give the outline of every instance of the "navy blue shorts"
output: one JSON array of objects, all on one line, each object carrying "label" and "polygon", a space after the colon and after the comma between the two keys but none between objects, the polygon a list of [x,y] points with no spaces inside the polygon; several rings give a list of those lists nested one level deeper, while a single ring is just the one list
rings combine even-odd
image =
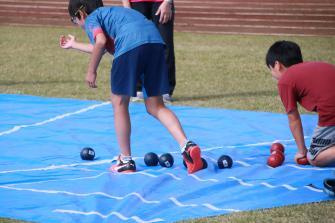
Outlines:
[{"label": "navy blue shorts", "polygon": [[113,94],[121,95],[136,96],[136,85],[138,80],[142,80],[142,85],[148,97],[154,96],[158,96],[169,93],[169,86],[167,70],[167,66],[165,60],[165,47],[163,44],[149,43],[137,47],[114,59],[111,74],[111,88]]}]

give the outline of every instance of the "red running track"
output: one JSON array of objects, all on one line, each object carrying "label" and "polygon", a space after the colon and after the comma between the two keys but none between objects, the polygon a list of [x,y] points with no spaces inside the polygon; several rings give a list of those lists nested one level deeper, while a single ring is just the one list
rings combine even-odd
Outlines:
[{"label": "red running track", "polygon": [[[329,0],[250,0],[246,1],[242,0],[175,0],[176,9],[175,30],[178,31],[207,33],[228,34],[250,34],[283,35],[298,35],[309,36],[313,35],[328,36],[335,36],[335,0]],[[55,26],[71,26],[67,10],[67,0],[0,0],[0,25]],[[121,0],[104,0],[105,5],[121,5]]]}]

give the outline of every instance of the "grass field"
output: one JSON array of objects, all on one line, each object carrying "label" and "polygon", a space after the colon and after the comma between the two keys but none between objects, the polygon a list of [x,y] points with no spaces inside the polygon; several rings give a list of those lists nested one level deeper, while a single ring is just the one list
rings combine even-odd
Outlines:
[{"label": "grass field", "polygon": [[[304,37],[213,35],[182,33],[175,33],[175,45],[177,68],[177,84],[174,96],[174,104],[210,107],[278,112],[284,112],[276,90],[276,86],[268,70],[265,66],[264,57],[268,48],[274,41],[283,39],[295,41],[301,46],[305,61],[316,60],[326,61],[335,64],[335,37]],[[61,34],[75,34],[79,40],[87,40],[83,32],[77,29],[13,27],[0,26],[0,45],[1,49],[0,60],[0,93],[40,95],[40,96],[108,100],[110,91],[109,87],[110,57],[105,55],[98,72],[98,89],[89,89],[84,82],[88,59],[88,55],[68,50],[64,50],[58,47],[58,39]],[[335,222],[335,201],[325,202],[240,213],[186,222]],[[0,219],[0,223],[13,223],[17,221]]]}]

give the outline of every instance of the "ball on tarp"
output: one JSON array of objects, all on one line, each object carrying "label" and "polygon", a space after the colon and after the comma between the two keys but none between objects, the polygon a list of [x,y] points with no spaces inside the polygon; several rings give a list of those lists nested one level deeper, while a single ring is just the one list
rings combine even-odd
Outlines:
[{"label": "ball on tarp", "polygon": [[158,155],[157,154],[153,152],[148,152],[150,153],[145,154],[144,158],[144,162],[146,165],[147,166],[157,166],[159,161]]},{"label": "ball on tarp", "polygon": [[270,154],[272,155],[276,155],[281,157],[282,161],[286,160],[285,159],[285,157],[284,153],[283,153],[279,150],[275,150]]},{"label": "ball on tarp", "polygon": [[219,169],[230,168],[232,167],[233,163],[233,161],[231,157],[227,155],[224,155],[220,156],[217,162]]},{"label": "ball on tarp", "polygon": [[324,185],[324,192],[330,196],[334,196],[335,198],[335,178],[326,178],[323,183]]},{"label": "ball on tarp", "polygon": [[267,161],[267,164],[272,167],[275,168],[281,165],[282,165],[283,161],[284,161],[283,156],[282,156],[278,154],[273,154],[271,155],[270,155]]},{"label": "ball on tarp", "polygon": [[162,167],[166,167],[168,168],[172,167],[174,163],[174,159],[172,155],[169,153],[164,153],[166,154],[162,154],[159,158],[159,163]]},{"label": "ball on tarp", "polygon": [[297,159],[297,164],[302,165],[309,165],[309,161],[308,161],[307,157],[304,157]]},{"label": "ball on tarp", "polygon": [[93,160],[95,156],[95,152],[92,148],[88,147],[86,147],[82,149],[80,153],[81,159],[84,160]]},{"label": "ball on tarp", "polygon": [[285,152],[285,148],[284,147],[281,143],[277,142],[275,143],[273,143],[270,148],[270,153],[272,153],[274,151],[281,151],[283,153]]}]

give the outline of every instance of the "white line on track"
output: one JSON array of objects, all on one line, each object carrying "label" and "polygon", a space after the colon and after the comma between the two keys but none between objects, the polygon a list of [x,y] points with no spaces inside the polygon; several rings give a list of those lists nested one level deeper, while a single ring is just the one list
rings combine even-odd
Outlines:
[{"label": "white line on track", "polygon": [[127,217],[118,212],[113,211],[106,215],[103,214],[99,212],[95,211],[86,212],[73,210],[57,209],[56,209],[52,211],[58,213],[72,214],[87,215],[96,215],[102,218],[107,218],[114,215],[115,216],[124,221],[128,221],[128,220],[132,219],[139,223],[151,223],[164,221],[164,219],[158,218],[146,221],[136,216]]},{"label": "white line on track", "polygon": [[79,110],[74,112],[67,113],[60,115],[54,117],[43,121],[32,124],[26,125],[21,125],[15,126],[11,129],[1,132],[0,131],[0,136],[7,135],[18,131],[24,128],[39,126],[41,126],[58,120],[63,119],[70,116],[79,114],[92,110],[96,108],[110,104],[110,102],[103,102],[105,103],[96,104]]}]

